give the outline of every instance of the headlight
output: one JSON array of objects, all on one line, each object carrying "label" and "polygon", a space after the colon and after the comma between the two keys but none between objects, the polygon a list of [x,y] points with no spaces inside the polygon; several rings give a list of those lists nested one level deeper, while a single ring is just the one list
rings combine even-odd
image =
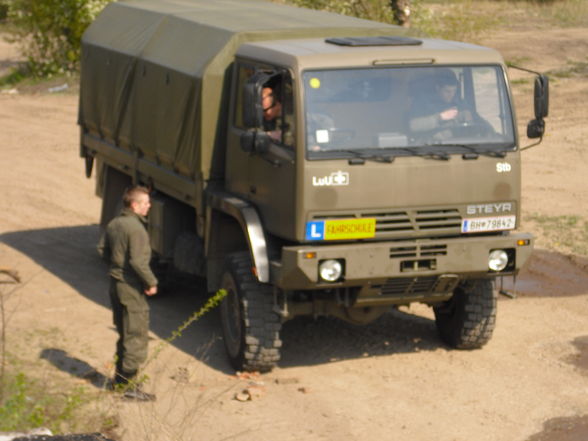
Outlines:
[{"label": "headlight", "polygon": [[328,282],[334,282],[340,279],[343,273],[343,264],[338,260],[331,259],[323,261],[319,264],[319,274],[321,279]]},{"label": "headlight", "polygon": [[509,261],[507,252],[504,250],[494,250],[489,253],[488,265],[490,270],[498,272],[504,270],[507,266]]}]

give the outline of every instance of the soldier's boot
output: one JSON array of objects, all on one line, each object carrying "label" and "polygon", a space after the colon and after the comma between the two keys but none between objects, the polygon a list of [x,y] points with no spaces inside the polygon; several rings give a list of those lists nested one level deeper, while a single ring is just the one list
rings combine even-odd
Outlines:
[{"label": "soldier's boot", "polygon": [[136,376],[137,372],[129,372],[125,371],[119,363],[117,363],[113,383],[113,388],[121,390],[130,383],[132,379]]},{"label": "soldier's boot", "polygon": [[123,395],[124,399],[132,401],[139,401],[143,402],[154,401],[156,400],[156,395],[145,392],[137,385],[130,385],[125,391]]},{"label": "soldier's boot", "polygon": [[134,401],[155,401],[156,396],[143,391],[138,384],[133,381],[137,373],[136,371],[131,372],[127,372],[122,369],[122,367],[117,366],[113,383],[113,389],[123,393],[123,398]]}]

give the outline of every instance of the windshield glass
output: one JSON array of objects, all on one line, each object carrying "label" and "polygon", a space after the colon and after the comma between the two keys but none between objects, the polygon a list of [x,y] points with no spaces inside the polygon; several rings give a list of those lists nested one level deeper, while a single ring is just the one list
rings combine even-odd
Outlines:
[{"label": "windshield glass", "polygon": [[439,152],[448,153],[468,151],[479,152],[503,152],[515,147],[513,122],[502,69],[496,66],[428,67],[409,67],[308,71],[303,74],[306,112],[306,137],[308,158],[363,156],[388,154],[392,156]]}]

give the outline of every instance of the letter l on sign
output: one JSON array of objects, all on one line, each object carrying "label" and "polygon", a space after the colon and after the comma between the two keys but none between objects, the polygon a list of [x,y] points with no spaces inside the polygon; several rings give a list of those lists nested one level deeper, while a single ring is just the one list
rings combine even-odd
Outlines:
[{"label": "letter l on sign", "polygon": [[324,221],[315,221],[313,222],[308,222],[306,226],[306,240],[322,240],[324,237]]}]

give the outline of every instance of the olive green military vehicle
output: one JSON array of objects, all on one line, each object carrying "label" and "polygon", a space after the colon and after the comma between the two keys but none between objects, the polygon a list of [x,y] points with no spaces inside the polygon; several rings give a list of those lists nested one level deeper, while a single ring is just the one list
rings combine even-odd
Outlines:
[{"label": "olive green military vehicle", "polygon": [[[256,0],[136,0],[110,3],[84,34],[79,115],[81,151],[89,178],[96,163],[97,193],[102,199],[102,227],[117,213],[121,194],[131,184],[144,184],[153,189],[149,231],[155,256],[179,271],[206,277],[209,291],[227,290],[220,312],[226,350],[235,369],[268,371],[280,360],[282,322],[300,315],[331,315],[356,324],[369,323],[392,308],[418,301],[433,307],[441,339],[454,348],[481,348],[492,336],[496,312],[496,279],[516,275],[532,252],[533,236],[514,231],[520,223],[521,159],[513,102],[503,59],[496,51],[475,45],[424,38],[399,27]],[[547,77],[537,76],[535,83],[535,119],[529,123],[528,137],[542,138],[547,114]]]}]

